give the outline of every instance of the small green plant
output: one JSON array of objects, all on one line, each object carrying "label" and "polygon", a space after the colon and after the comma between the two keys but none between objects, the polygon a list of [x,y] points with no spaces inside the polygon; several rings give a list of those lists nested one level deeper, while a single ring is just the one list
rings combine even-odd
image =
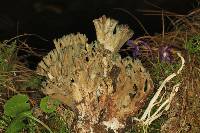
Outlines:
[{"label": "small green plant", "polygon": [[199,34],[197,35],[196,35],[192,37],[187,41],[185,45],[187,46],[185,46],[189,53],[190,54],[195,54],[200,55],[200,34]]},{"label": "small green plant", "polygon": [[50,125],[54,132],[63,133],[68,133],[70,132],[68,126],[64,120],[61,116],[56,110],[60,103],[61,102],[48,96],[47,96],[43,98],[42,98],[40,102],[40,108],[43,112],[47,113],[48,117],[48,125]]},{"label": "small green plant", "polygon": [[32,115],[32,111],[29,103],[28,102],[29,98],[25,95],[19,94],[14,96],[8,100],[6,102],[4,106],[4,113],[5,117],[7,117],[11,118],[11,120],[9,124],[7,124],[7,128],[5,129],[5,133],[17,133],[21,131],[22,131],[22,129],[26,128],[27,123],[29,120],[33,120],[39,123],[45,127],[50,133],[52,133],[51,129],[41,121]]},{"label": "small green plant", "polygon": [[48,96],[47,96],[43,98],[42,98],[40,102],[40,107],[43,112],[47,113],[51,113],[55,111],[57,107],[60,103],[60,101],[53,99]]}]

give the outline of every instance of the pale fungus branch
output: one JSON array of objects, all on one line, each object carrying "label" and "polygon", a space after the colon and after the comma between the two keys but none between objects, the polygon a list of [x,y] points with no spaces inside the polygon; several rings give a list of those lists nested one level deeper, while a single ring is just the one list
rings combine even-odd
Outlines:
[{"label": "pale fungus branch", "polygon": [[118,51],[127,40],[132,37],[133,33],[133,31],[129,29],[130,28],[126,25],[117,25],[118,23],[119,22],[113,19],[107,18],[104,16],[102,16],[102,17],[93,21],[96,29],[97,40],[102,44],[104,45],[104,48],[110,50],[111,52],[115,52]]}]

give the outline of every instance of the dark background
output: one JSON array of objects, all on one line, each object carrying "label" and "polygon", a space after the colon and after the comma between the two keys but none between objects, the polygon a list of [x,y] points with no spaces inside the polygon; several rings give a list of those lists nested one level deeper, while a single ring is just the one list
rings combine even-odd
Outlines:
[{"label": "dark background", "polygon": [[2,0],[0,6],[0,38],[1,40],[10,38],[18,35],[27,33],[32,34],[37,34],[50,41],[45,41],[40,39],[36,37],[29,37],[31,40],[29,44],[39,48],[41,47],[45,49],[51,49],[53,45],[52,43],[52,39],[56,38],[69,33],[74,33],[78,32],[85,33],[88,37],[90,41],[95,39],[95,34],[94,27],[92,21],[93,19],[98,18],[104,14],[110,17],[112,17],[118,20],[122,23],[128,24],[135,32],[135,36],[139,36],[145,34],[137,22],[128,14],[115,8],[121,8],[126,10],[137,17],[144,25],[148,32],[152,34],[161,32],[162,28],[161,17],[159,16],[144,16],[142,12],[139,12],[139,10],[160,10],[162,9],[182,14],[186,14],[190,10],[198,6],[198,2],[195,0],[151,0],[147,1],[143,0],[81,0],[6,0]]}]

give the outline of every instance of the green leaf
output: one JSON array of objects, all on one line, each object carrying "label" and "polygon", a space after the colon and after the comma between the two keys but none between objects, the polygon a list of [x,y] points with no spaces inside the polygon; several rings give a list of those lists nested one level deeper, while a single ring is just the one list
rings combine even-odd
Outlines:
[{"label": "green leaf", "polygon": [[29,99],[26,95],[19,94],[14,96],[8,100],[7,101],[4,106],[4,114],[11,117],[15,117],[19,114],[26,111],[30,110],[30,105],[31,104],[27,103]]},{"label": "green leaf", "polygon": [[25,126],[24,121],[23,123],[23,119],[17,119],[13,121],[12,121],[8,128],[7,128],[5,133],[19,133]]},{"label": "green leaf", "polygon": [[41,110],[45,112],[46,113],[51,113],[55,111],[57,107],[60,103],[60,101],[53,99],[48,96],[47,96],[43,98],[42,98],[40,102],[40,106]]},{"label": "green leaf", "polygon": [[25,111],[27,112],[23,112],[19,114],[18,115],[15,119],[14,117],[14,119],[10,124],[6,130],[6,133],[19,133],[24,127],[25,129],[25,123],[22,121],[25,120],[27,118],[29,117],[27,116],[32,116],[32,112],[30,111]]}]

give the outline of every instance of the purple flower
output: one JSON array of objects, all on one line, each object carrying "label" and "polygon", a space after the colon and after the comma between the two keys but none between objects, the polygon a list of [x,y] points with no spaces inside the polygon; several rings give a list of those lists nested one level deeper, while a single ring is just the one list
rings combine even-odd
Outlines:
[{"label": "purple flower", "polygon": [[162,45],[159,49],[159,59],[162,61],[170,62],[170,64],[173,60],[172,52],[173,48],[171,46],[167,45],[163,46]]},{"label": "purple flower", "polygon": [[139,56],[139,54],[140,56],[142,51],[141,50],[143,47],[143,49],[147,49],[148,52],[152,53],[152,52],[148,44],[144,41],[140,40],[138,41],[128,40],[127,43],[127,45],[131,47],[132,52],[132,56],[135,58]]},{"label": "purple flower", "polygon": [[140,50],[138,45],[134,45],[132,48],[132,56],[135,58],[139,56],[140,54],[139,50]]},{"label": "purple flower", "polygon": [[127,45],[131,47],[132,55],[134,58],[138,57],[140,54],[139,50],[140,50],[138,45],[132,40],[128,40],[127,43]]},{"label": "purple flower", "polygon": [[133,40],[129,40],[126,42],[126,46],[127,45],[131,47],[136,44],[134,42]]}]

